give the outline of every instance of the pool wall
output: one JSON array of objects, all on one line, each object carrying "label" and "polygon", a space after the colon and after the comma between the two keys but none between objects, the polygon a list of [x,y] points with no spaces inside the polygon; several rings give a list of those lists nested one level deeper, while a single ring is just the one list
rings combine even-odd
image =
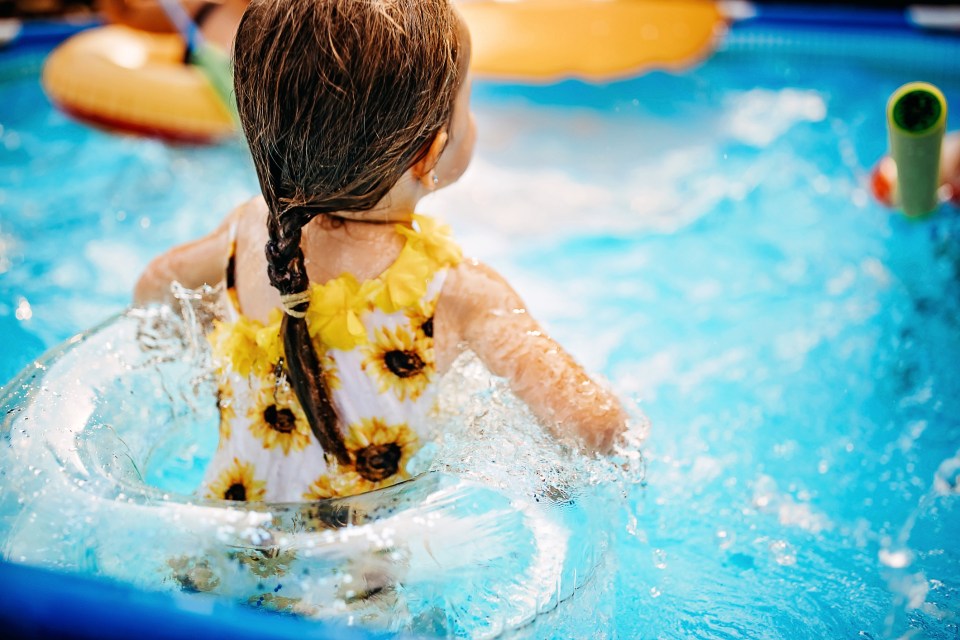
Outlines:
[{"label": "pool wall", "polygon": [[40,637],[108,639],[156,637],[231,638],[238,640],[267,640],[285,638],[325,640],[372,640],[389,636],[336,625],[319,623],[279,614],[261,613],[227,604],[208,596],[185,594],[165,594],[140,591],[119,583],[82,577],[0,561],[0,584],[4,585],[4,594],[0,610],[0,627],[5,638]]}]

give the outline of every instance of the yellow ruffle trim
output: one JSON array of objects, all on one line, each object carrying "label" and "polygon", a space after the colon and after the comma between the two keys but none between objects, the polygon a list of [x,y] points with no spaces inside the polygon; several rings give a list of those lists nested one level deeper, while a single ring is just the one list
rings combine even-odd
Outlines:
[{"label": "yellow ruffle trim", "polygon": [[[463,259],[460,249],[453,240],[449,228],[428,217],[414,214],[412,227],[397,224],[396,231],[407,239],[396,261],[378,277],[361,283],[351,274],[346,273],[326,283],[312,285],[310,304],[306,318],[311,338],[330,348],[349,350],[368,341],[366,329],[361,319],[363,313],[376,307],[388,314],[413,305],[425,295],[428,286],[437,270],[457,265]],[[283,312],[275,308],[266,324],[243,317],[230,323],[218,322],[209,337],[216,359],[221,367],[229,362],[231,369],[245,376],[251,373],[264,377],[271,371],[282,355],[280,328]]]},{"label": "yellow ruffle trim", "polygon": [[231,322],[215,321],[213,330],[208,336],[218,370],[223,371],[225,367],[245,377],[252,373],[261,378],[265,378],[273,369],[284,353],[280,330],[283,312],[276,308],[270,313],[270,321],[266,324],[241,316],[238,320]]}]

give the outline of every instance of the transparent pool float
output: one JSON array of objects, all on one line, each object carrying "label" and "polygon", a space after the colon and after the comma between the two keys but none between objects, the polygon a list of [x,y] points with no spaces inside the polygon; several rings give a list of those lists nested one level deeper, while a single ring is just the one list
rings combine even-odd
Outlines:
[{"label": "transparent pool float", "polygon": [[438,447],[432,470],[400,485],[358,496],[310,503],[245,505],[197,498],[192,492],[216,444],[218,418],[209,357],[200,327],[211,318],[203,293],[181,291],[182,308],[132,309],[67,342],[21,373],[0,394],[3,419],[0,435],[0,552],[6,560],[115,579],[149,590],[208,592],[255,607],[391,630],[460,637],[492,637],[523,626],[593,583],[596,591],[608,541],[601,522],[619,491],[603,481],[601,466],[551,441],[495,381],[470,362],[458,364],[444,385],[448,439]]}]

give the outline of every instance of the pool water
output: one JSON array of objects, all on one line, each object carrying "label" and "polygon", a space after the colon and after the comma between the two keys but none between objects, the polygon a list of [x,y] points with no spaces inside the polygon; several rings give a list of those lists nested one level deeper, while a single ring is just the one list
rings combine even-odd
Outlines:
[{"label": "pool water", "polygon": [[[681,74],[658,73],[597,86],[570,80],[541,87],[477,81],[474,102],[481,137],[475,162],[460,183],[423,202],[423,210],[449,220],[465,249],[502,271],[553,335],[650,418],[653,428],[644,449],[648,481],[628,495],[628,511],[592,523],[614,535],[615,587],[595,616],[601,637],[954,638],[960,631],[960,232],[957,210],[946,207],[924,220],[908,220],[875,204],[865,188],[869,168],[885,150],[884,103],[896,86],[917,78],[935,82],[953,105],[960,105],[960,43],[954,38],[891,32],[816,32],[735,28],[713,58]],[[256,178],[240,144],[200,149],[108,135],[74,123],[48,105],[36,82],[43,53],[26,51],[0,57],[0,377],[6,381],[46,349],[126,307],[135,278],[152,255],[212,229],[230,208],[256,192]],[[960,128],[955,106],[947,127]]]}]

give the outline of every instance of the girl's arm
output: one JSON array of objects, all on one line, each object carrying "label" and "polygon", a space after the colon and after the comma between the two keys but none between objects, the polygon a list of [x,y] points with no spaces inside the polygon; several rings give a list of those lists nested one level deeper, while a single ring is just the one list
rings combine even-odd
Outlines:
[{"label": "girl's arm", "polygon": [[245,205],[241,205],[227,216],[217,229],[204,237],[174,248],[152,260],[143,272],[135,286],[133,298],[134,304],[140,306],[153,302],[168,302],[172,300],[171,285],[175,280],[187,288],[196,289],[205,284],[214,286],[223,279],[229,257],[231,238],[231,228],[238,220]]},{"label": "girl's arm", "polygon": [[614,394],[592,380],[564,349],[545,334],[537,322],[527,313],[520,297],[498,273],[477,262],[465,261],[448,274],[437,316],[476,353],[492,373],[507,378],[513,391],[528,404],[541,421],[561,436],[576,435],[587,447],[602,452],[608,451],[617,436],[626,429],[628,416]]}]

